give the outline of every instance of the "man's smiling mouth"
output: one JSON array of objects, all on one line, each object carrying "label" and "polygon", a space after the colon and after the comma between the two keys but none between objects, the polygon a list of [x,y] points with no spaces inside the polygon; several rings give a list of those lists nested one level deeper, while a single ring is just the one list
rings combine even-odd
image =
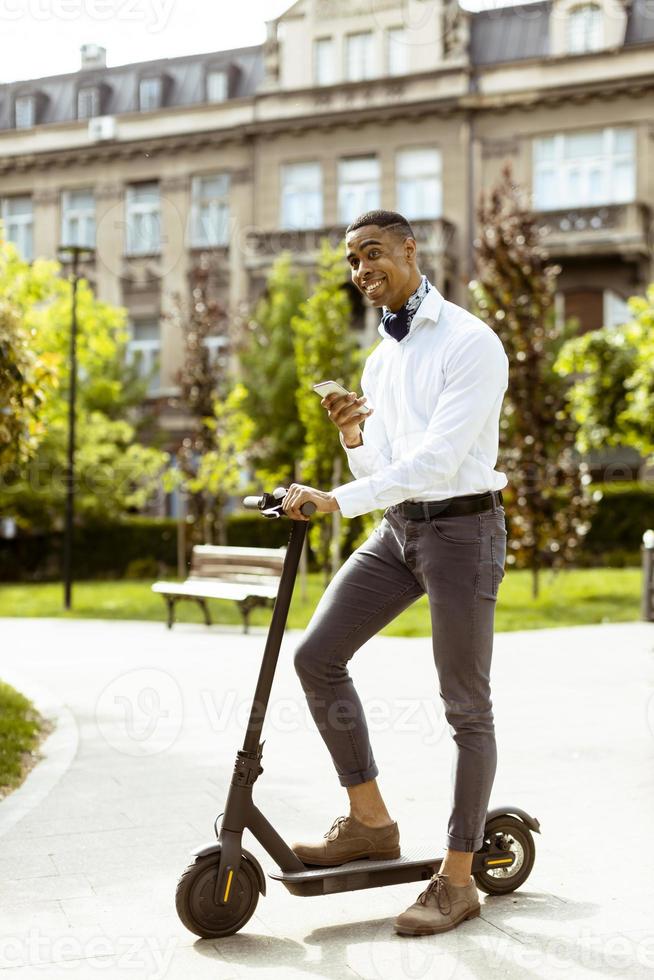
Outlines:
[{"label": "man's smiling mouth", "polygon": [[364,290],[367,296],[371,296],[377,293],[381,287],[384,283],[384,279],[380,279],[364,285]]}]

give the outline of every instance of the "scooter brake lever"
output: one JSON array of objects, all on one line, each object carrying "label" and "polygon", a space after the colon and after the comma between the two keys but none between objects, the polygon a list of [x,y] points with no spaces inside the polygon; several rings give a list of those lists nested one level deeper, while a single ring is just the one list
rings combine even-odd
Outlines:
[{"label": "scooter brake lever", "polygon": [[271,519],[276,519],[281,517],[282,510],[281,509],[281,504],[276,505],[278,506],[264,509],[261,512],[264,517]]}]

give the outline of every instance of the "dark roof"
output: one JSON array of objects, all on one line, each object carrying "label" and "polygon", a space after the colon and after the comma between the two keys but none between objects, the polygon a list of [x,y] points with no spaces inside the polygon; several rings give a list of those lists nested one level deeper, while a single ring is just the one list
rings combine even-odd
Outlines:
[{"label": "dark roof", "polygon": [[[548,56],[549,50],[549,20],[552,4],[549,0],[538,2],[498,8],[472,13],[471,21],[470,56],[473,64],[479,66]],[[650,0],[633,0],[628,13],[625,47],[654,41],[654,8]]]},{"label": "dark roof", "polygon": [[473,64],[480,65],[537,57],[544,57],[549,51],[549,16],[551,4],[547,1],[510,7],[499,7],[475,13],[471,17],[470,56]]},{"label": "dark roof", "polygon": [[[80,87],[97,85],[102,87],[101,113],[110,115],[138,111],[138,82],[141,77],[162,74],[166,79],[164,107],[188,106],[205,103],[205,77],[207,70],[214,67],[230,69],[232,80],[230,98],[246,97],[254,93],[263,77],[263,46],[257,45],[231,50],[144,62],[108,68],[83,69],[73,73],[10,83],[0,84],[0,130],[12,129],[14,98],[23,94],[39,94],[38,122],[46,124],[76,120],[76,95]],[[525,59],[546,57],[549,51],[549,19],[552,6],[551,0],[473,12],[470,18],[470,57],[472,64],[482,66]],[[625,46],[654,42],[654,8],[651,0],[633,0],[629,9]]]},{"label": "dark roof", "polygon": [[205,73],[213,68],[230,70],[233,79],[230,98],[247,96],[254,92],[263,75],[262,47],[258,45],[245,48],[137,63],[117,67],[82,69],[73,73],[11,83],[0,85],[0,130],[13,128],[13,104],[16,96],[26,94],[41,94],[41,103],[38,110],[38,122],[43,124],[69,121],[77,118],[76,93],[82,87],[103,86],[101,114],[120,114],[138,110],[138,84],[140,78],[161,75],[166,78],[165,107],[186,106],[205,102]]},{"label": "dark roof", "polygon": [[625,46],[654,41],[654,8],[649,0],[634,0],[630,9],[625,40]]}]

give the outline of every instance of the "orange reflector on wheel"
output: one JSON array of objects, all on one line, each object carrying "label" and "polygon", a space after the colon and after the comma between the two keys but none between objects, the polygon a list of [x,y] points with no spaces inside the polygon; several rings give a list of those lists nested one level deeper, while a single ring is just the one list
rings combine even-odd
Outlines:
[{"label": "orange reflector on wheel", "polygon": [[487,866],[491,865],[504,864],[511,863],[513,859],[511,858],[507,858],[503,859],[498,859],[488,860],[486,863]]},{"label": "orange reflector on wheel", "polygon": [[229,872],[227,884],[225,891],[224,897],[223,901],[227,902],[229,893],[233,876],[233,870],[230,870]]}]

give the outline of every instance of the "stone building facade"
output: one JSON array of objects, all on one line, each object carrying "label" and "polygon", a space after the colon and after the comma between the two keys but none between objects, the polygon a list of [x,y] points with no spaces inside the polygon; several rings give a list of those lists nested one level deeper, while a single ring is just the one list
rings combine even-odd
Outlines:
[{"label": "stone building facade", "polygon": [[[60,244],[89,244],[96,258],[86,270],[101,299],[127,307],[134,353],[139,352],[144,369],[159,366],[151,394],[164,400],[174,391],[182,338],[170,316],[175,294],[187,295],[190,270],[200,253],[210,253],[224,303],[233,311],[259,296],[275,254],[290,248],[298,264],[311,269],[321,237],[341,238],[345,225],[364,209],[386,207],[405,212],[417,232],[421,265],[448,298],[465,304],[471,274],[476,202],[508,160],[542,216],[548,250],[561,264],[559,311],[579,318],[583,330],[622,320],[625,299],[654,279],[651,236],[654,199],[654,9],[648,0],[551,0],[472,13],[447,0],[298,0],[269,26],[264,45],[109,68],[102,48],[86,44],[77,73],[0,85],[0,210],[6,234],[29,257],[55,257]],[[363,344],[374,340],[377,315],[355,294],[355,323]]]}]

